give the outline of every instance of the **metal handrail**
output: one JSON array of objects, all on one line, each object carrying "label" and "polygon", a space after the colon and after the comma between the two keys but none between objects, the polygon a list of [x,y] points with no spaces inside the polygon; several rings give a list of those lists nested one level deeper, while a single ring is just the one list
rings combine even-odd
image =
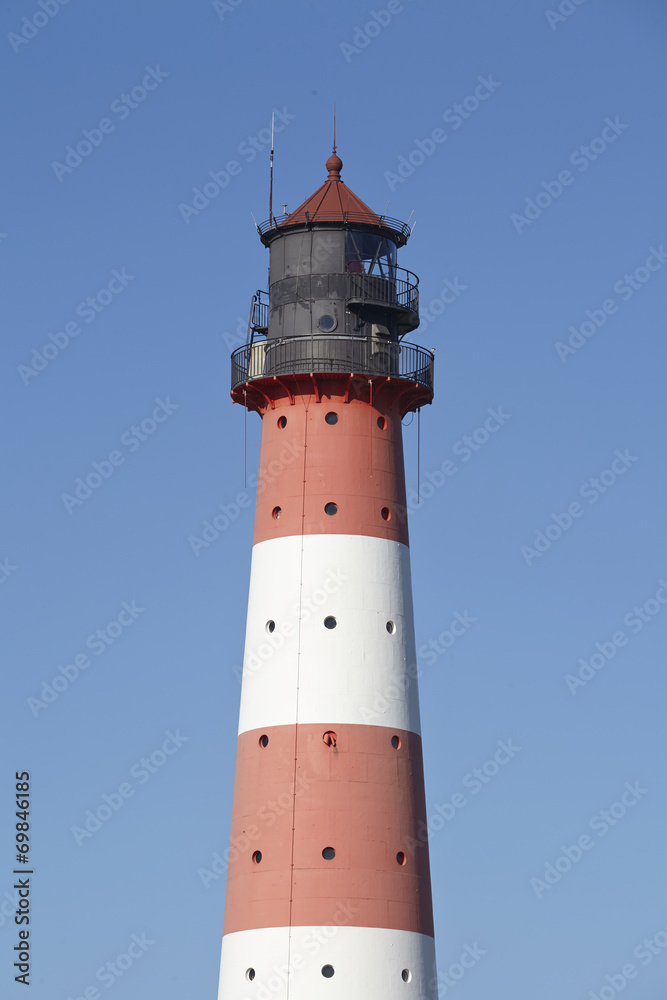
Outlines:
[{"label": "metal handrail", "polygon": [[[406,269],[392,264],[391,270],[392,276],[388,277],[382,274],[379,269],[375,273],[357,272],[345,272],[347,279],[347,298],[352,300],[356,299],[377,301],[407,309],[418,314],[419,292],[418,293],[419,277]],[[270,300],[270,293],[258,290],[253,298],[251,314],[251,325],[255,327],[268,327],[268,315]],[[308,273],[307,277],[325,278],[330,275],[326,273],[322,275]]]},{"label": "metal handrail", "polygon": [[258,289],[252,299],[251,308],[250,323],[253,328],[258,329],[267,329],[269,317],[269,297],[267,292]]},{"label": "metal handrail", "polygon": [[244,383],[258,379],[311,373],[332,374],[349,373],[395,377],[412,381],[432,390],[434,356],[432,351],[416,345],[387,340],[379,337],[367,338],[314,335],[309,337],[278,338],[258,341],[248,346],[239,348],[232,353],[232,390]]},{"label": "metal handrail", "polygon": [[419,279],[415,274],[401,267],[392,267],[393,277],[386,277],[379,273],[347,272],[348,282],[348,298],[379,301],[391,305],[397,305],[417,313],[419,300],[418,289]]},{"label": "metal handrail", "polygon": [[[342,217],[338,216],[328,219],[323,215],[316,214],[315,218],[298,218],[289,223],[290,215],[286,214],[269,219],[257,225],[258,232],[263,236],[275,229],[286,225],[303,225],[335,223],[339,222],[374,226],[374,222],[363,213],[355,212],[344,212]],[[378,225],[397,233],[405,242],[409,237],[412,229],[406,222],[383,215],[377,217],[379,221]]]}]

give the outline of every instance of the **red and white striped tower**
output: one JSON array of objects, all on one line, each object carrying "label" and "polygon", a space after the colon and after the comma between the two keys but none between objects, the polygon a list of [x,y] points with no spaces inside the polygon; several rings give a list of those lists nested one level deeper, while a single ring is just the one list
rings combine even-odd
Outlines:
[{"label": "red and white striped tower", "polygon": [[401,339],[418,325],[417,277],[396,266],[396,253],[409,237],[407,225],[372,212],[340,179],[341,161],[335,153],[327,160],[328,180],[293,213],[258,226],[262,242],[270,248],[269,294],[257,293],[253,301],[249,342],[232,356],[232,398],[262,415],[262,438],[243,675],[219,996],[220,1000],[418,1000],[435,994],[435,961],[407,525],[401,418],[432,399],[433,354]]}]

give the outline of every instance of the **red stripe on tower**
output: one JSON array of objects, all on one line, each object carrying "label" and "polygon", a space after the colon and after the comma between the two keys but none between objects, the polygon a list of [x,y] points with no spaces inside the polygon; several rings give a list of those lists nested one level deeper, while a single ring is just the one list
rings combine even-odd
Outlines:
[{"label": "red stripe on tower", "polygon": [[261,414],[263,425],[245,650],[219,996],[221,1000],[352,998],[356,1000],[417,1000],[437,992],[409,557],[401,417],[432,400],[433,355],[401,339],[418,325],[418,278],[398,267],[395,258],[410,234],[405,224],[375,214],[340,181],[341,159],[331,156],[326,184],[292,214],[257,227],[270,252],[269,294],[257,293],[251,308],[251,340],[232,356],[232,398]]}]

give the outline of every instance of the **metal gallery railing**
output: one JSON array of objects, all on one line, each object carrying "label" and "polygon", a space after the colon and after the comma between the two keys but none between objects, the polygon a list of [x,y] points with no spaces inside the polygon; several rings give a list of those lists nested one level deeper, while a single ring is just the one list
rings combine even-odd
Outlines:
[{"label": "metal gallery railing", "polygon": [[335,298],[344,295],[347,303],[351,305],[380,305],[413,315],[409,327],[416,328],[419,312],[419,279],[415,274],[403,268],[391,265],[384,274],[379,267],[371,273],[362,270],[339,273],[309,273],[280,280],[273,285],[270,292],[259,290],[253,295],[250,313],[249,328],[266,332],[268,328],[271,309],[283,305],[287,302],[313,297],[324,297]]},{"label": "metal gallery railing", "polygon": [[418,280],[416,275],[403,268],[392,266],[391,271],[391,276],[386,276],[376,273],[347,273],[347,280],[348,284],[347,293],[348,301],[375,302],[408,310],[418,316],[419,305]]},{"label": "metal gallery railing", "polygon": [[397,235],[402,243],[407,242],[411,232],[411,228],[407,223],[385,215],[376,216],[377,222],[365,213],[351,211],[343,213],[342,217],[338,212],[329,213],[325,211],[315,213],[313,218],[309,213],[297,214],[284,214],[257,224],[257,229],[261,236],[265,236],[273,230],[283,227],[303,225],[320,225],[325,228],[332,223],[352,227],[356,225],[375,227],[388,230]]},{"label": "metal gallery railing", "polygon": [[321,373],[333,374],[346,373],[397,377],[411,381],[432,389],[434,356],[431,351],[417,345],[378,338],[360,338],[315,335],[306,337],[259,340],[232,353],[232,389],[248,381],[275,376],[287,376],[296,374]]}]

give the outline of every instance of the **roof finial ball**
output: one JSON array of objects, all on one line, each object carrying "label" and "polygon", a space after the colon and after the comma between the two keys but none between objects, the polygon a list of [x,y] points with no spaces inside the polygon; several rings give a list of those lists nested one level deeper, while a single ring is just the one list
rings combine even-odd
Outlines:
[{"label": "roof finial ball", "polygon": [[343,166],[343,162],[337,154],[333,153],[327,160],[325,165],[328,172],[328,180],[333,180],[340,181],[340,172]]}]

